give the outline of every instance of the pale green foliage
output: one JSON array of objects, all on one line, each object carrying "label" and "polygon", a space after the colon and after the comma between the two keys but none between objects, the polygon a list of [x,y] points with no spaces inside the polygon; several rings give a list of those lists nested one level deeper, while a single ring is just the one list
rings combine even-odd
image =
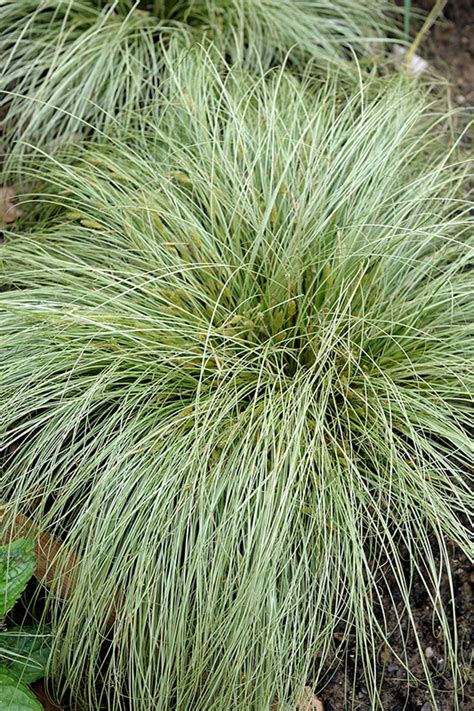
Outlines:
[{"label": "pale green foliage", "polygon": [[2,58],[0,81],[0,103],[6,110],[4,125],[7,138],[17,154],[25,149],[23,142],[54,147],[54,142],[67,136],[70,140],[92,128],[97,131],[115,120],[117,112],[135,109],[155,93],[159,70],[158,21],[147,13],[122,10],[111,3],[101,9],[101,3],[78,0],[14,0],[0,5],[0,51]]},{"label": "pale green foliage", "polygon": [[321,66],[330,63],[342,64],[355,53],[369,55],[395,28],[394,14],[389,0],[337,0],[187,0],[183,2],[153,2],[73,0],[8,0],[0,4],[0,107],[5,107],[4,137],[17,154],[25,151],[25,143],[46,146],[50,150],[66,136],[70,139],[91,130],[99,131],[116,120],[117,112],[126,117],[130,108],[137,108],[155,94],[161,73],[162,50],[171,35],[187,37],[188,41],[212,39],[236,61],[259,67],[283,60],[289,51],[294,65],[314,61]]},{"label": "pale green foliage", "polygon": [[19,508],[34,499],[38,523],[63,536],[65,548],[81,556],[71,597],[64,605],[51,593],[55,661],[83,708],[129,709],[128,695],[135,711],[268,710],[275,699],[288,710],[303,684],[317,685],[322,664],[335,661],[334,633],[354,637],[374,710],[379,707],[376,661],[380,640],[388,638],[383,609],[375,610],[385,586],[398,595],[400,629],[413,626],[408,598],[413,574],[420,572],[433,601],[434,624],[439,625],[447,664],[456,662],[457,641],[436,592],[447,557],[447,538],[472,554],[469,532],[462,521],[473,503],[467,486],[472,382],[472,220],[458,194],[463,172],[452,165],[455,155],[442,146],[429,105],[413,84],[399,78],[338,101],[331,79],[315,92],[279,71],[256,82],[235,68],[223,79],[204,55],[171,58],[159,112],[89,148],[77,148],[39,170],[45,192],[38,199],[38,221],[18,237],[11,232],[0,250],[4,289],[0,296],[0,436],[5,455],[0,497]]},{"label": "pale green foliage", "polygon": [[388,35],[396,33],[396,7],[388,0],[371,0],[361,3],[348,0],[236,0],[145,0],[141,4],[157,16],[185,23],[210,38],[224,51],[228,52],[232,58],[265,66],[280,60],[290,51],[293,62],[307,62],[314,59],[320,64],[338,62],[349,56],[349,48],[361,55],[372,55],[376,44],[385,41]]}]

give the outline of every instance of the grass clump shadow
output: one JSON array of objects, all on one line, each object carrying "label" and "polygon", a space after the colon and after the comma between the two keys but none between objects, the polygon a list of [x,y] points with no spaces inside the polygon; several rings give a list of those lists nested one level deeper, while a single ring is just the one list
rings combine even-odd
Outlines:
[{"label": "grass clump shadow", "polygon": [[304,684],[317,686],[323,666],[334,656],[334,634],[355,635],[358,667],[364,672],[373,709],[380,707],[376,649],[390,635],[383,617],[374,613],[384,581],[396,577],[408,622],[411,578],[422,570],[448,660],[456,670],[457,640],[436,592],[440,573],[430,540],[438,541],[443,567],[448,567],[447,539],[472,555],[471,535],[463,522],[473,503],[468,485],[472,380],[472,220],[460,195],[464,171],[440,138],[442,121],[417,85],[398,77],[339,100],[331,78],[316,91],[278,69],[256,79],[236,67],[222,75],[203,50],[169,59],[160,107],[89,146],[73,148],[38,169],[45,213],[18,238],[12,229],[0,249],[3,285],[0,295],[0,436],[4,457],[0,495],[14,510],[31,510],[42,527],[63,538],[65,548],[80,557],[67,605],[51,592],[48,605],[55,632],[53,656],[73,695],[88,708],[207,710],[290,708]]}]

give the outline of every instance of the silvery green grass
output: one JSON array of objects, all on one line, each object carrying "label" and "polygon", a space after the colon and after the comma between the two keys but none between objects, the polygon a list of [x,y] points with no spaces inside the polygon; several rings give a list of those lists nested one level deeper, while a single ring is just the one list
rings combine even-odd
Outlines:
[{"label": "silvery green grass", "polygon": [[[341,97],[331,77],[318,88],[277,68],[256,80],[237,68],[222,72],[203,50],[170,57],[159,106],[91,145],[72,148],[27,173],[43,187],[0,248],[3,289],[0,294],[1,499],[62,538],[65,549],[79,556],[71,598],[62,602],[51,590],[46,603],[56,631],[50,673],[58,694],[66,688],[84,709],[198,711],[291,709],[304,684],[318,689],[323,669],[337,662],[349,637],[355,641],[356,665],[365,676],[372,709],[381,708],[377,650],[389,641],[387,597],[392,593],[402,636],[417,635],[409,601],[412,576],[420,574],[431,597],[433,619],[462,702],[462,680],[457,662],[457,635],[437,591],[442,573],[449,570],[448,541],[473,554],[467,519],[473,503],[468,483],[472,450],[468,429],[472,418],[472,222],[461,193],[465,170],[443,140],[444,122],[417,85],[401,77],[360,86],[357,93]],[[427,690],[434,691],[425,660]]]},{"label": "silvery green grass", "polygon": [[212,39],[234,61],[258,68],[279,62],[289,53],[295,70],[310,61],[321,67],[329,64],[342,66],[356,53],[367,56],[374,54],[389,34],[396,34],[396,14],[391,0],[293,0],[150,0],[142,2],[131,0],[7,0],[0,4],[0,106],[5,114],[3,125],[4,138],[16,153],[24,152],[31,143],[54,149],[61,140],[75,138],[88,131],[100,131],[115,120],[119,111],[126,115],[153,97],[163,72],[163,48],[173,35]]}]

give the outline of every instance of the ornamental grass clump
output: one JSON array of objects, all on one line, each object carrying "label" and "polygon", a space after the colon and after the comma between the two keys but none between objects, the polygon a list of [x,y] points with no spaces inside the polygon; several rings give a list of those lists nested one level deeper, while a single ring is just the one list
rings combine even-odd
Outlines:
[{"label": "ornamental grass clump", "polygon": [[[413,577],[420,575],[433,601],[433,619],[456,683],[457,639],[438,595],[439,576],[449,573],[447,541],[473,553],[465,518],[473,502],[468,488],[472,378],[472,221],[459,194],[464,172],[442,140],[442,122],[416,86],[398,77],[339,100],[331,78],[318,90],[276,70],[256,81],[235,68],[222,75],[203,53],[171,61],[159,108],[91,146],[72,148],[28,176],[44,180],[33,225],[8,232],[0,251],[3,285],[0,297],[1,500],[62,540],[65,556],[55,561],[58,581],[72,555],[76,562],[65,600],[51,586],[46,605],[54,630],[52,680],[86,708],[194,711],[290,709],[304,684],[317,688],[323,672],[351,638],[355,665],[364,673],[372,708],[379,708],[380,648],[390,643],[388,599],[392,598],[400,635],[417,635],[409,600]],[[434,686],[423,656],[428,690]]]},{"label": "ornamental grass clump", "polygon": [[118,112],[127,117],[129,109],[141,106],[154,96],[161,77],[163,48],[174,35],[190,42],[211,39],[236,62],[242,62],[257,69],[284,60],[289,52],[295,70],[311,62],[319,66],[330,64],[345,65],[355,52],[361,56],[371,56],[389,35],[396,33],[396,16],[390,0],[337,0],[186,0],[182,1],[152,0],[141,2],[133,0],[8,0],[0,6],[0,53],[2,57],[0,72],[0,109],[5,115],[3,122],[4,138],[16,154],[25,152],[28,144],[47,146],[52,151],[63,138],[70,139],[91,131],[99,131],[116,120]]},{"label": "ornamental grass clump", "polygon": [[41,145],[53,149],[64,139],[76,139],[89,131],[100,131],[121,113],[125,117],[142,103],[150,100],[156,91],[157,78],[160,72],[160,23],[147,12],[133,12],[122,3],[93,2],[85,0],[12,0],[0,6],[0,51],[2,58],[0,77],[0,106],[3,110],[3,133],[9,149],[20,155],[27,149],[27,144]]}]

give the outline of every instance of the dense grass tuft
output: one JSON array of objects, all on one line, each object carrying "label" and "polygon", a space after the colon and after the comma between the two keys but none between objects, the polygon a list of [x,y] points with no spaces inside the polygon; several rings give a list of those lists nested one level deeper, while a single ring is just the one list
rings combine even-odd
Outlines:
[{"label": "dense grass tuft", "polygon": [[17,154],[25,151],[25,143],[55,148],[58,141],[73,138],[90,130],[99,131],[115,121],[118,113],[128,116],[128,109],[139,107],[155,94],[161,76],[163,47],[171,36],[187,36],[189,41],[211,39],[236,62],[254,67],[267,66],[285,59],[289,52],[295,68],[311,61],[320,66],[331,64],[343,65],[355,52],[361,55],[371,55],[387,36],[396,32],[395,14],[390,0],[337,0],[186,0],[182,1],[152,0],[141,2],[130,0],[8,0],[0,6],[0,111],[6,115],[3,121],[4,139]]},{"label": "dense grass tuft", "polygon": [[160,38],[163,28],[158,20],[148,13],[128,10],[124,4],[96,2],[85,0],[13,0],[0,6],[0,51],[2,58],[0,78],[0,107],[5,115],[3,120],[4,138],[15,153],[23,153],[27,144],[46,146],[50,149],[65,138],[72,140],[91,130],[99,131],[115,121],[119,112],[124,117],[155,95],[160,68]]},{"label": "dense grass tuft", "polygon": [[[389,634],[379,600],[388,585],[399,610],[400,629],[411,626],[409,595],[413,574],[420,572],[430,593],[447,663],[456,664],[457,641],[436,592],[442,568],[448,564],[447,539],[472,554],[469,532],[462,521],[473,502],[467,486],[472,384],[472,223],[458,194],[463,172],[440,140],[441,126],[415,85],[396,78],[377,91],[373,85],[339,103],[330,80],[315,93],[279,70],[255,82],[235,68],[223,79],[204,56],[173,61],[159,114],[87,148],[77,148],[41,169],[43,217],[19,238],[11,232],[0,249],[4,288],[0,295],[0,434],[4,457],[0,496],[64,539],[66,548],[81,556],[72,597],[65,606],[51,593],[48,604],[57,634],[55,663],[86,708],[129,709],[148,710],[268,710],[275,699],[288,710],[303,684],[318,684],[323,663],[334,661],[335,638],[354,637],[374,709],[378,707],[377,647]],[[441,568],[435,564],[433,544],[440,550]]]}]

